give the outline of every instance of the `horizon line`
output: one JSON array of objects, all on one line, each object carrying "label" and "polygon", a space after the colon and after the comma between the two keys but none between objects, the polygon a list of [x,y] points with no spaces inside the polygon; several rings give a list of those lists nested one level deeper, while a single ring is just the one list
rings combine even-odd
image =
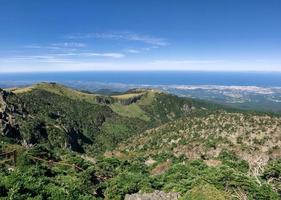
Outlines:
[{"label": "horizon line", "polygon": [[220,72],[239,73],[281,73],[281,70],[183,70],[175,69],[153,70],[143,70],[139,69],[135,70],[126,70],[121,69],[117,70],[67,70],[47,71],[7,71],[1,72],[0,70],[0,74],[25,74],[40,73],[44,74],[49,73],[69,73],[96,72]]}]

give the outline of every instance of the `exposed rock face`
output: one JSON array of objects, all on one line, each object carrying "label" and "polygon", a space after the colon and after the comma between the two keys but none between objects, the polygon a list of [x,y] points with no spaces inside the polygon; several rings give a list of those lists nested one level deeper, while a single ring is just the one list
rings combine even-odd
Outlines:
[{"label": "exposed rock face", "polygon": [[96,99],[97,103],[104,104],[110,104],[114,103],[114,99],[113,99],[110,97],[101,96],[97,96]]},{"label": "exposed rock face", "polygon": [[118,99],[118,102],[121,104],[125,105],[129,105],[135,103],[142,98],[143,94],[139,95],[135,95],[137,96],[133,97],[126,99]]},{"label": "exposed rock face", "polygon": [[97,103],[102,104],[112,104],[117,102],[118,103],[125,105],[129,105],[133,103],[135,103],[142,98],[143,95],[141,94],[142,95],[137,95],[134,97],[133,97],[126,99],[115,99],[111,97],[99,96],[96,97],[96,99]]},{"label": "exposed rock face", "polygon": [[185,112],[189,112],[195,109],[195,107],[194,107],[190,104],[184,104],[182,108],[183,111]]},{"label": "exposed rock face", "polygon": [[82,142],[87,144],[91,144],[93,143],[89,138],[84,135],[78,130],[74,129],[76,128],[71,128],[70,130],[64,129],[67,135],[65,143],[65,148],[69,147],[72,150],[81,153],[85,153],[85,151],[81,144]]},{"label": "exposed rock face", "polygon": [[14,138],[19,139],[20,137],[19,128],[15,121],[13,114],[14,112],[18,112],[14,105],[8,105],[6,101],[8,95],[11,95],[11,93],[4,90],[0,89],[0,130],[2,135],[5,136]]},{"label": "exposed rock face", "polygon": [[0,88],[0,112],[3,113],[6,107],[6,98],[7,94],[6,91],[5,91]]},{"label": "exposed rock face", "polygon": [[180,196],[179,193],[172,192],[168,193],[166,193],[162,191],[157,191],[157,190],[152,193],[146,193],[142,194],[140,193],[128,195],[125,196],[125,200],[175,200],[179,199]]}]

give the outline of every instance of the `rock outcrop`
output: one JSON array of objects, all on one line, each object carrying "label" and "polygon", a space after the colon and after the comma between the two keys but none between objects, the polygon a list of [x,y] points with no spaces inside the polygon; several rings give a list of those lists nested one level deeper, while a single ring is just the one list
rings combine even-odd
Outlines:
[{"label": "rock outcrop", "polygon": [[0,89],[0,130],[2,135],[4,136],[11,137],[16,139],[20,139],[20,137],[19,126],[15,123],[15,119],[13,115],[14,112],[17,112],[15,106],[7,104],[7,99],[8,95],[12,95],[13,94],[4,90]]},{"label": "rock outcrop", "polygon": [[195,109],[195,107],[194,107],[190,104],[184,104],[182,108],[182,111],[187,112],[189,112]]},{"label": "rock outcrop", "polygon": [[125,196],[125,200],[175,200],[179,199],[180,196],[179,193],[174,192],[166,193],[162,191],[157,191],[157,190],[152,193],[142,193],[144,194],[139,193],[128,195]]},{"label": "rock outcrop", "polygon": [[96,96],[96,102],[100,104],[110,104],[114,103],[114,99],[110,97],[102,96]]},{"label": "rock outcrop", "polygon": [[123,105],[129,105],[135,103],[143,97],[143,94],[139,94],[141,95],[136,95],[136,96],[124,99],[118,99],[117,102]]}]

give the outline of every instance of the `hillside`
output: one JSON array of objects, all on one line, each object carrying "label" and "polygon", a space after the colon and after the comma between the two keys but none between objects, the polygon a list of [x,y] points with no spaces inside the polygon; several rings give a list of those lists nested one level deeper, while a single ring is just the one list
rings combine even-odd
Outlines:
[{"label": "hillside", "polygon": [[129,92],[125,94],[113,96],[104,96],[85,93],[71,89],[55,83],[42,83],[25,88],[13,89],[2,91],[2,107],[5,107],[3,114],[2,127],[5,136],[12,138],[25,145],[32,145],[38,143],[46,142],[55,147],[68,147],[74,151],[83,152],[96,152],[111,148],[120,141],[132,135],[185,115],[192,111],[192,101],[183,99],[173,96],[151,90],[137,90]]},{"label": "hillside", "polygon": [[151,157],[156,157],[162,154],[169,153],[176,157],[183,156],[191,160],[203,158],[208,164],[208,160],[216,159],[220,154],[226,150],[232,152],[239,158],[247,161],[251,167],[260,164],[266,164],[271,159],[275,159],[281,156],[281,117],[263,114],[255,115],[250,113],[228,112],[219,109],[218,111],[209,113],[205,115],[190,117],[185,117],[153,129],[147,131],[126,141],[124,145],[120,145],[119,149],[123,152],[129,152],[129,154]]},{"label": "hillside", "polygon": [[55,83],[42,83],[26,88],[17,88],[0,91],[0,127],[2,131],[0,137],[0,199],[95,199],[120,200],[127,199],[200,200],[253,199],[270,200],[281,199],[281,117],[268,113],[250,112],[231,109],[218,105],[193,99],[181,98],[152,89],[133,89],[121,94],[106,96],[77,91]]},{"label": "hillside", "polygon": [[[113,151],[112,155],[124,160],[140,158],[144,164],[148,166],[148,170],[149,176],[161,181],[161,190],[174,191],[184,194],[184,199],[281,199],[281,189],[280,172],[281,168],[280,162],[281,160],[281,117],[273,115],[244,112],[228,112],[224,110],[218,110],[216,111],[184,118],[168,123],[157,128],[151,129],[137,136],[130,138]],[[222,197],[211,196],[215,194]]]}]

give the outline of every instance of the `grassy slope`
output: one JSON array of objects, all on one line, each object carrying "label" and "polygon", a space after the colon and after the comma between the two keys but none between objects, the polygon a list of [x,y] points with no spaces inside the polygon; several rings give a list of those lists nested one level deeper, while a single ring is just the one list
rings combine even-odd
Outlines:
[{"label": "grassy slope", "polygon": [[94,103],[97,95],[93,94],[85,93],[69,88],[59,84],[45,83],[40,83],[28,87],[22,88],[16,88],[8,89],[11,91],[16,94],[21,94],[29,92],[31,92],[34,90],[42,90],[59,95],[70,98],[76,100],[86,101],[90,103]]},{"label": "grassy slope", "polygon": [[110,106],[114,112],[115,112],[122,116],[134,118],[138,118],[145,121],[149,121],[150,119],[144,111],[136,104],[124,105],[117,103],[115,103]]},{"label": "grassy slope", "polygon": [[[111,149],[118,143],[126,138],[149,128],[155,127],[163,123],[180,117],[185,115],[187,111],[182,109],[184,105],[191,102],[176,97],[148,90],[133,91],[120,96],[105,97],[92,94],[83,93],[63,86],[58,84],[52,84],[42,83],[27,88],[11,89],[15,94],[8,97],[9,104],[19,107],[27,113],[24,117],[20,115],[15,115],[16,121],[20,128],[23,139],[28,143],[48,142],[57,147],[69,147],[75,151],[84,152],[90,152],[103,151],[107,149]],[[111,103],[99,103],[96,98],[110,98]],[[136,97],[139,99],[127,104],[122,103],[124,100],[129,102]]]}]

